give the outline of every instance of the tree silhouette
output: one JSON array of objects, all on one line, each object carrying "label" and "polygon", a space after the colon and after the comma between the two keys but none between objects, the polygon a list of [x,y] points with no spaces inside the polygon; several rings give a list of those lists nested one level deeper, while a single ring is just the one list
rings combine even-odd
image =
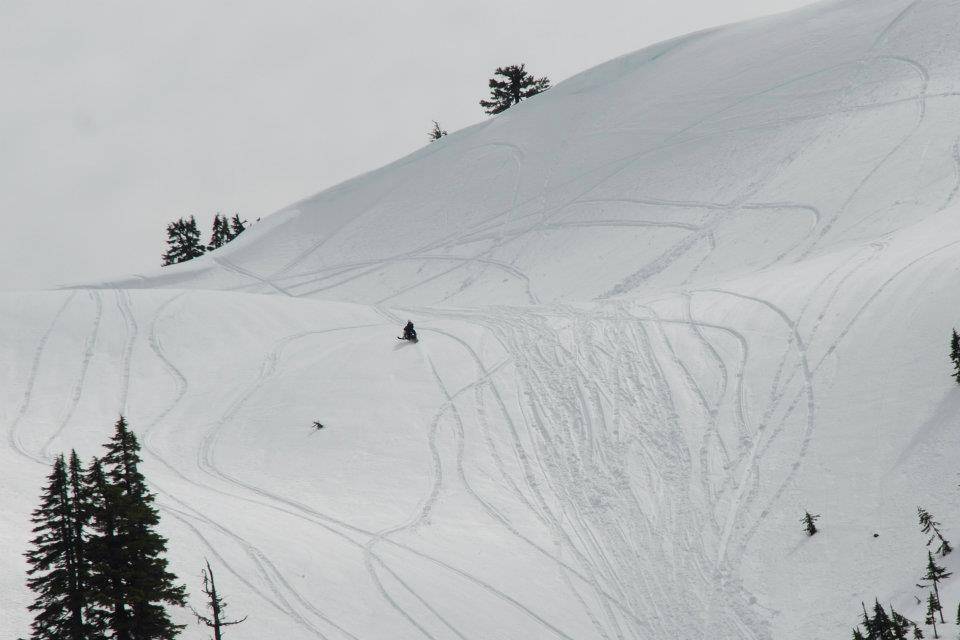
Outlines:
[{"label": "tree silhouette", "polygon": [[442,130],[438,122],[434,120],[433,123],[434,126],[428,135],[430,140],[433,141],[439,140],[442,137],[447,135],[447,131]]},{"label": "tree silhouette", "polygon": [[194,217],[190,216],[188,220],[182,218],[167,225],[167,241],[168,249],[162,256],[162,266],[185,262],[200,256],[205,252],[206,248],[200,241],[200,232]]},{"label": "tree silhouette", "polygon": [[815,522],[820,519],[820,514],[812,514],[806,511],[805,514],[801,521],[804,525],[804,529],[809,536],[812,536],[818,532]]},{"label": "tree silhouette", "polygon": [[525,71],[525,64],[497,67],[494,75],[504,79],[499,81],[496,77],[489,79],[488,84],[490,91],[490,100],[481,100],[480,104],[485,110],[487,114],[492,115],[500,113],[519,103],[523,100],[529,98],[550,88],[550,80],[546,77],[537,78]]},{"label": "tree silhouette", "polygon": [[246,620],[247,616],[237,620],[229,621],[224,618],[224,612],[226,604],[218,593],[212,568],[210,566],[209,561],[205,560],[206,568],[202,571],[203,581],[203,591],[207,600],[206,605],[210,612],[210,616],[203,615],[191,608],[198,622],[212,629],[214,634],[213,640],[222,640],[222,631],[223,627],[240,624]]},{"label": "tree silhouette", "polygon": [[934,539],[939,539],[940,543],[937,549],[937,553],[942,557],[947,555],[953,550],[950,544],[944,537],[939,529],[940,523],[933,520],[931,514],[921,507],[918,507],[918,512],[919,522],[922,533],[929,535],[927,546],[930,546]]}]

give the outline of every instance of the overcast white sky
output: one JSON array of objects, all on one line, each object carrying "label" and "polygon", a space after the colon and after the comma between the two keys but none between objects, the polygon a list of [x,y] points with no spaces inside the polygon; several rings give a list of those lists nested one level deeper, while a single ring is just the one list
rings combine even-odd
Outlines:
[{"label": "overcast white sky", "polygon": [[531,71],[558,81],[611,58],[689,31],[807,5],[809,0],[411,0],[391,2],[362,0],[288,0],[268,2],[182,2],[1,0],[0,11],[0,288],[34,288],[142,271],[158,266],[168,220],[194,213],[206,232],[215,211],[236,212],[250,220],[426,145],[432,118],[452,132],[486,117],[476,102],[487,95],[486,81],[495,66],[524,62]]}]

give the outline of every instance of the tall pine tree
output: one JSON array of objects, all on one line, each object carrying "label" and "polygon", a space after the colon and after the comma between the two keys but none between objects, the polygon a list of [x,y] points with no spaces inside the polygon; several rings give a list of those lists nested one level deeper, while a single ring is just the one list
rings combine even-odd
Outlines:
[{"label": "tall pine tree", "polygon": [[71,496],[72,485],[65,458],[61,455],[55,461],[39,506],[32,515],[34,537],[31,542],[33,548],[26,554],[28,565],[28,585],[37,595],[29,610],[35,614],[30,633],[33,640],[89,640],[95,637],[86,621],[87,610],[86,591],[81,576],[80,564],[77,551],[82,545],[83,521],[78,519]]},{"label": "tall pine tree", "polygon": [[90,514],[89,491],[84,481],[84,471],[80,460],[75,450],[71,450],[68,465],[68,476],[71,516],[73,527],[71,542],[74,563],[73,582],[71,586],[69,607],[75,628],[86,628],[90,638],[97,637],[87,620],[91,617],[92,609],[89,592],[88,526]]},{"label": "tall pine tree", "polygon": [[203,255],[206,249],[200,240],[200,232],[194,217],[190,216],[188,220],[182,218],[167,225],[167,242],[168,248],[162,257],[162,266],[184,262]]},{"label": "tall pine tree", "polygon": [[480,104],[488,114],[492,115],[500,113],[519,103],[523,100],[550,89],[550,80],[546,77],[537,78],[525,71],[525,64],[497,67],[494,75],[504,79],[490,78],[488,84],[490,91],[490,100],[481,100]]},{"label": "tall pine tree", "polygon": [[185,606],[185,588],[175,584],[176,577],[168,571],[165,557],[166,540],[156,532],[159,516],[139,468],[139,444],[122,415],[115,425],[115,434],[106,446],[107,451],[101,460],[95,460],[88,475],[93,497],[91,501],[92,526],[97,534],[91,540],[91,580],[97,602],[109,612],[100,618],[100,623],[114,640],[170,640],[176,637],[183,627],[170,621],[165,605]]},{"label": "tall pine tree", "polygon": [[129,638],[128,610],[124,598],[123,569],[120,556],[122,540],[118,530],[118,522],[116,490],[108,481],[101,460],[94,458],[84,479],[85,485],[88,489],[91,534],[87,547],[87,554],[89,561],[89,587],[91,600],[96,604],[90,620],[99,633],[116,638]]}]

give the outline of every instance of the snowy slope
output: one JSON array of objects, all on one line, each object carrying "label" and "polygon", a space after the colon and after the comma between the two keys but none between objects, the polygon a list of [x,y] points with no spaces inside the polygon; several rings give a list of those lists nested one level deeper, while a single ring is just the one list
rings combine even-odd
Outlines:
[{"label": "snowy slope", "polygon": [[[516,108],[264,219],[231,245],[192,263],[71,291],[0,295],[0,418],[7,432],[0,497],[0,632],[23,634],[27,623],[20,550],[49,455],[71,446],[90,456],[122,410],[145,442],[145,468],[160,498],[174,568],[195,593],[203,556],[219,567],[234,611],[252,615],[235,637],[339,638],[825,638],[846,636],[862,600],[878,597],[911,614],[925,553],[914,510],[921,503],[960,536],[960,501],[955,470],[960,397],[945,356],[950,327],[958,323],[960,235],[960,2],[931,0],[826,2],[801,11],[679,38],[601,65]],[[822,514],[822,533],[807,539],[797,522],[805,509]],[[393,340],[409,317],[423,338],[416,346]],[[960,598],[960,582],[944,591],[949,612]]]}]

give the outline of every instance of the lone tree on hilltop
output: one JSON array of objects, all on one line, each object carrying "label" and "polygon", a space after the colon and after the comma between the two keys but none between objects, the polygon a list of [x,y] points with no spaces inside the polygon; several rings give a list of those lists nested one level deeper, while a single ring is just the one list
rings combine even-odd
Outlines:
[{"label": "lone tree on hilltop", "polygon": [[960,333],[959,335],[955,328],[952,332],[951,343],[951,349],[950,358],[954,365],[955,370],[953,376],[957,383],[960,384]]},{"label": "lone tree on hilltop", "polygon": [[497,67],[494,75],[504,79],[490,78],[488,84],[490,91],[490,100],[481,100],[480,104],[485,110],[487,114],[492,115],[500,113],[519,103],[523,100],[529,98],[550,88],[550,80],[546,77],[536,78],[525,70],[525,64]]},{"label": "lone tree on hilltop", "polygon": [[819,531],[814,523],[822,517],[818,514],[812,514],[806,511],[805,514],[801,521],[804,525],[804,529],[808,536],[812,536]]},{"label": "lone tree on hilltop", "polygon": [[940,523],[934,520],[930,513],[921,507],[918,507],[918,512],[919,522],[922,533],[929,535],[927,546],[929,546],[935,539],[939,539],[940,544],[937,549],[937,553],[942,557],[947,555],[952,551],[952,547],[949,542],[944,537],[939,529]]},{"label": "lone tree on hilltop", "polygon": [[433,129],[428,134],[430,141],[434,141],[438,140],[442,137],[447,135],[447,131],[442,129],[437,121],[433,120]]},{"label": "lone tree on hilltop", "polygon": [[225,619],[224,615],[226,604],[218,593],[212,568],[210,566],[209,561],[205,561],[206,567],[202,572],[203,580],[203,591],[207,600],[206,605],[210,612],[210,616],[203,615],[191,608],[191,610],[199,622],[212,629],[214,634],[213,640],[222,640],[222,631],[223,627],[240,624],[246,620],[247,615],[241,619],[232,621]]},{"label": "lone tree on hilltop", "polygon": [[200,240],[200,232],[194,217],[190,216],[188,220],[181,218],[167,226],[167,241],[168,249],[162,256],[162,266],[185,262],[202,255],[206,249]]}]

